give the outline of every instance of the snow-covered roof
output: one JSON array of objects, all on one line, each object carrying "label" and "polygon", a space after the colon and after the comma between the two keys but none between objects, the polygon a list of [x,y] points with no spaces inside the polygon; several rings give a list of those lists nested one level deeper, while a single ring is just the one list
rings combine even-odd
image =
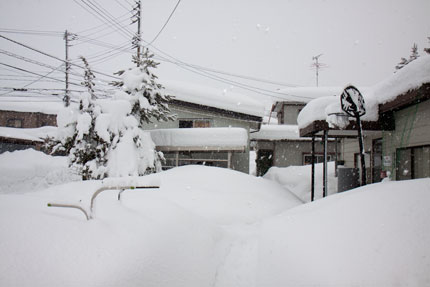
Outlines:
[{"label": "snow-covered roof", "polygon": [[12,97],[6,100],[2,99],[0,102],[0,110],[6,111],[6,110],[10,111],[25,112],[37,112],[47,114],[53,114],[53,115],[57,114],[60,110],[64,108],[64,104],[60,101],[56,102],[48,102],[44,101],[38,102],[26,102],[19,99],[17,100]]},{"label": "snow-covered roof", "polygon": [[[300,102],[307,103],[314,99],[325,97],[329,96],[338,95],[342,92],[342,87],[290,87],[284,88],[279,90],[280,93],[285,94],[278,96],[286,101],[293,102]],[[279,101],[279,98],[276,100]]]},{"label": "snow-covered roof", "polygon": [[237,149],[242,150],[247,146],[248,140],[248,134],[246,130],[242,128],[178,128],[174,129],[166,129],[150,130],[151,136],[157,147],[163,147],[167,149],[179,148],[193,148],[197,150],[216,150]]},{"label": "snow-covered roof", "polygon": [[249,96],[226,90],[218,89],[211,87],[175,81],[166,81],[162,83],[164,84],[166,93],[173,96],[177,100],[202,105],[221,109],[255,116],[262,117],[264,116],[265,108],[264,103],[251,98]]},{"label": "snow-covered roof", "polygon": [[4,127],[0,127],[0,137],[19,139],[34,141],[39,142],[43,142],[43,139],[47,137],[48,136],[54,136],[58,128],[50,126],[44,126],[46,127],[34,128],[16,128]]},{"label": "snow-covered roof", "polygon": [[304,138],[299,136],[299,130],[297,125],[262,125],[260,131],[251,134],[251,139],[254,140],[311,140],[308,138]]},{"label": "snow-covered roof", "polygon": [[[377,121],[379,116],[378,113],[378,105],[393,101],[399,96],[411,90],[416,89],[426,83],[430,83],[430,56],[425,55],[410,63],[386,79],[371,87],[367,88],[359,88],[365,100],[366,114],[361,118],[365,121]],[[334,96],[323,97],[310,101],[302,110],[299,115],[297,120],[300,129],[304,128],[315,121],[322,120],[327,120],[330,124],[339,119],[330,115],[343,112],[340,105],[340,96],[342,90]]]},{"label": "snow-covered roof", "polygon": [[371,92],[371,96],[377,100],[379,104],[384,104],[393,100],[397,97],[411,90],[419,88],[422,85],[426,83],[430,83],[430,55],[424,55],[406,65],[391,76],[373,86]]}]

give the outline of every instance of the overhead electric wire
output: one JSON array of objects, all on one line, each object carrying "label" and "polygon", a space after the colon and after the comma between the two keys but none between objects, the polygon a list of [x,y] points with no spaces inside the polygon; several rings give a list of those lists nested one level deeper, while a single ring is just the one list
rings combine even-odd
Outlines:
[{"label": "overhead electric wire", "polygon": [[[41,75],[40,78],[37,79],[23,86],[23,87],[20,89],[25,88],[39,81],[44,78],[46,78],[56,70],[60,68],[60,67],[64,65],[62,63],[60,66],[44,75]],[[10,92],[6,93],[0,95],[4,95],[10,93],[12,92]]]},{"label": "overhead electric wire", "polygon": [[109,19],[104,13],[100,12],[100,8],[97,8],[94,4],[90,2],[88,3],[83,0],[80,1],[88,7],[88,8],[92,10],[92,11],[89,10],[84,6],[76,0],[72,0],[85,10],[90,13],[102,22],[108,25],[114,27],[114,26],[118,29],[114,29],[123,36],[127,38],[134,35],[133,34],[122,26],[120,25],[111,23],[112,19]]},{"label": "overhead electric wire", "polygon": [[[112,27],[113,26],[108,26],[105,24],[103,24],[104,28],[96,31],[92,33],[87,34],[77,33],[73,33],[78,36],[75,40],[79,41],[79,43],[78,44],[74,44],[73,46],[77,46],[83,44],[87,42],[87,40],[85,40],[86,39],[91,39],[95,40],[106,37],[107,36],[112,34]],[[111,31],[109,31],[105,33],[100,35],[99,33],[109,29],[111,29]],[[128,18],[122,20],[118,23],[120,23],[124,22],[130,19]],[[97,37],[93,38],[88,38],[94,35],[95,34],[99,34]],[[80,40],[80,38],[86,38],[84,39],[84,40]]]},{"label": "overhead electric wire", "polygon": [[[114,16],[107,10],[95,0],[86,0],[91,4],[97,9],[104,15],[108,17],[110,20],[114,22],[120,27],[124,30],[132,35],[135,35],[124,26],[120,25],[120,24]],[[83,1],[85,0],[81,0]]]},{"label": "overhead electric wire", "polygon": [[[174,64],[184,69],[197,74],[225,83],[244,89],[263,95],[283,99],[285,99],[285,96],[288,96],[300,98],[306,98],[311,99],[311,97],[288,95],[287,94],[269,90],[249,85],[231,80],[220,77],[198,69],[193,67],[189,64],[181,61],[177,59],[165,52],[164,52],[153,45],[151,45],[154,49],[167,56],[168,58],[173,59],[173,64]],[[266,94],[268,93],[273,94],[273,95]],[[165,59],[165,57],[161,57]]]},{"label": "overhead electric wire", "polygon": [[[55,56],[51,55],[47,53],[31,47],[27,45],[16,41],[2,35],[0,35],[0,38],[2,38],[12,42],[16,44],[24,47],[37,52],[46,56],[60,61],[64,63],[66,63],[68,62],[64,60]],[[99,71],[94,70],[91,72],[98,74],[108,77],[116,79],[120,79],[120,78],[115,76],[109,75]],[[70,65],[78,67],[85,70],[85,67],[78,65],[74,63],[69,62]]]},{"label": "overhead electric wire", "polygon": [[174,13],[179,5],[181,1],[182,0],[178,0],[178,1],[175,6],[171,13],[170,14],[168,18],[160,30],[153,39],[154,40],[150,41],[148,45],[150,45],[155,42],[162,32],[169,22]]},{"label": "overhead electric wire", "polygon": [[[97,30],[85,36],[91,36],[89,35],[98,32],[100,32],[109,28],[108,26],[107,28],[105,23],[104,23],[90,28],[89,28],[76,32],[76,34],[84,34],[89,31],[95,30]],[[116,18],[118,20],[128,15],[129,14],[131,14],[131,11],[128,11],[128,12]],[[131,18],[127,17],[123,19],[125,20],[121,20],[121,22],[122,22]],[[100,28],[103,28],[99,30],[101,31],[96,31]]]},{"label": "overhead electric wire", "polygon": [[[125,7],[120,1],[116,0],[114,1],[116,2],[122,7],[126,10],[129,11],[129,8]],[[132,8],[132,7],[133,6],[129,7]]]},{"label": "overhead electric wire", "polygon": [[34,64],[45,67],[51,69],[56,69],[56,67],[40,62],[23,56],[18,55],[14,53],[1,49],[0,48],[0,53],[21,60]]},{"label": "overhead electric wire", "polygon": [[61,37],[63,36],[64,32],[57,31],[53,31],[33,30],[16,29],[4,28],[0,28],[0,32],[5,33],[21,34],[30,35],[52,36]]}]

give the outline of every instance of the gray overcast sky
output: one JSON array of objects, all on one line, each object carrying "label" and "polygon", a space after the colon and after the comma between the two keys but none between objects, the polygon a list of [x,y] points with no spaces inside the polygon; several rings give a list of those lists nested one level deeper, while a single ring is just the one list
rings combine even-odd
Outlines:
[{"label": "gray overcast sky", "polygon": [[[265,1],[247,0],[182,0],[171,20],[154,44],[155,47],[181,61],[226,72],[302,86],[315,86],[315,71],[311,67],[313,56],[323,53],[319,61],[327,66],[320,71],[319,86],[343,86],[351,82],[361,86],[372,85],[392,74],[401,57],[409,57],[412,44],[417,42],[421,55],[423,47],[429,47],[430,25],[429,14],[430,0],[364,0],[358,1],[346,0],[271,0]],[[94,39],[108,32],[108,36],[96,39],[116,46],[127,42],[126,34],[107,29],[96,34],[94,30],[78,33],[103,23],[80,6],[76,2],[86,7],[81,0],[1,0],[0,5],[0,28],[60,31],[68,30]],[[158,32],[176,4],[178,0],[143,0],[143,38],[150,42]],[[177,80],[231,89],[240,92],[245,91],[186,70],[179,65],[162,61],[157,73],[161,80]],[[41,49],[59,57],[64,57],[64,43],[61,37],[26,35],[0,32],[0,34]],[[109,74],[131,65],[129,53],[106,59],[99,64],[102,58],[94,58],[94,68]],[[132,0],[89,0],[101,5],[114,16],[124,20],[123,25],[129,25],[126,7],[130,7]],[[70,49],[71,58],[75,58],[79,55],[90,56],[106,49],[88,42],[83,44],[81,38]],[[0,38],[1,48],[54,65],[60,65],[56,61],[30,52]],[[28,64],[0,53],[0,61],[22,67]],[[228,78],[233,80],[268,89],[275,89],[282,86],[270,86],[237,78]],[[137,25],[132,25],[127,28],[134,33]],[[164,56],[155,50],[156,55]],[[0,85],[6,85],[4,80]]]}]

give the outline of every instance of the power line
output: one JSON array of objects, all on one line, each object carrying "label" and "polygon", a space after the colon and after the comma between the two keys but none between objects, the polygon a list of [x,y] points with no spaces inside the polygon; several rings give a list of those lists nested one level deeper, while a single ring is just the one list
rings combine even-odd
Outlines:
[{"label": "power line", "polygon": [[[94,34],[95,33],[100,32],[109,28],[108,26],[107,28],[105,23],[102,24],[98,25],[93,27],[82,30],[77,32],[77,34],[82,34],[89,31],[96,30],[100,28],[103,28],[99,30],[101,31],[96,31],[92,32],[86,36],[90,36],[90,34]],[[116,18],[118,20],[131,13],[129,10],[128,12]],[[129,19],[129,17],[127,17],[123,20],[120,21],[122,22]]]},{"label": "power line", "polygon": [[30,63],[45,67],[51,69],[57,69],[56,67],[40,62],[26,57],[15,54],[11,52],[5,51],[7,50],[0,49],[0,53],[4,54],[8,56],[16,58]]},{"label": "power line", "polygon": [[[20,89],[25,88],[39,81],[44,78],[48,77],[51,74],[57,69],[58,69],[63,65],[60,65],[60,66],[44,75],[41,75],[40,78],[37,79],[23,86],[23,87]],[[3,95],[1,96],[8,94],[12,92],[8,92],[0,95]]]},{"label": "power line", "polygon": [[117,21],[114,19],[110,18],[99,8],[93,3],[92,2],[88,2],[88,3],[83,0],[80,1],[88,7],[88,8],[92,10],[92,11],[89,10],[84,6],[76,0],[72,0],[86,11],[94,16],[102,22],[112,27],[117,27],[116,31],[127,38],[129,38],[131,32],[126,29],[122,26],[118,24],[112,24],[111,21]]},{"label": "power line", "polygon": [[[51,58],[58,60],[64,63],[66,63],[68,62],[55,56],[51,55],[47,53],[31,47],[25,44],[23,44],[14,40],[13,40],[2,35],[0,35],[0,38],[3,38],[16,44],[24,47],[39,53]],[[121,79],[118,77],[110,75],[94,70],[93,71],[93,72],[101,75],[116,79]],[[73,66],[80,67],[78,68],[85,69],[85,67],[73,63],[69,63]]]},{"label": "power line", "polygon": [[[198,69],[193,67],[186,63],[179,60],[155,47],[155,46],[151,45],[154,49],[165,55],[173,60],[173,64],[174,64],[182,68],[197,74],[225,83],[244,89],[263,95],[277,98],[284,99],[284,98],[280,96],[288,96],[284,93],[281,93],[274,91],[269,90],[241,83],[231,80],[220,77]],[[309,97],[301,97],[292,95],[288,95],[292,97],[303,98],[307,98],[312,99]],[[268,93],[273,95],[266,94]]]},{"label": "power line", "polygon": [[175,6],[171,13],[170,14],[168,18],[160,30],[154,38],[148,45],[150,45],[155,42],[164,29],[166,27],[170,20],[177,8],[181,1],[182,0],[178,0],[178,1]]},{"label": "power line", "polygon": [[62,36],[62,32],[58,31],[53,31],[33,30],[15,29],[5,28],[0,28],[0,32],[5,33],[21,34],[30,35],[52,36],[56,36],[60,37]]}]

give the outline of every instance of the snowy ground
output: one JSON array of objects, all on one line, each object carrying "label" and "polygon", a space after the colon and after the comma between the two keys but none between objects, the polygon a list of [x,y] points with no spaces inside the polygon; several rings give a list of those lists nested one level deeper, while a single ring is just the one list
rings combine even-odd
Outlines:
[{"label": "snowy ground", "polygon": [[[306,165],[304,166],[291,166],[283,168],[277,167],[271,167],[263,177],[270,180],[277,182],[285,188],[289,190],[304,202],[311,202],[311,165]],[[335,162],[328,162],[327,169],[327,183],[328,195],[337,193],[337,179],[335,176]],[[315,192],[314,199],[318,199],[322,198],[323,186],[323,164],[321,163],[315,165]]]},{"label": "snowy ground", "polygon": [[[62,171],[64,183],[56,186],[42,175],[67,167],[61,158],[52,158],[30,151],[0,154],[2,180],[0,186],[0,286],[248,286],[428,286],[430,282],[430,228],[428,224],[430,195],[430,179],[376,184],[345,193],[333,195],[309,204],[303,204],[291,193],[276,182],[225,169],[197,166],[187,166],[140,178],[111,179],[103,181],[71,182],[66,170]],[[76,203],[89,210],[91,194],[99,187],[118,184],[160,185],[160,189],[128,190],[122,193],[121,201],[117,200],[118,191],[106,191],[100,194],[96,201],[92,220],[88,221],[79,210],[47,207],[47,202]],[[26,152],[34,158],[43,157],[40,161],[26,161],[22,157]],[[3,174],[8,165],[14,168],[9,181]]]}]

